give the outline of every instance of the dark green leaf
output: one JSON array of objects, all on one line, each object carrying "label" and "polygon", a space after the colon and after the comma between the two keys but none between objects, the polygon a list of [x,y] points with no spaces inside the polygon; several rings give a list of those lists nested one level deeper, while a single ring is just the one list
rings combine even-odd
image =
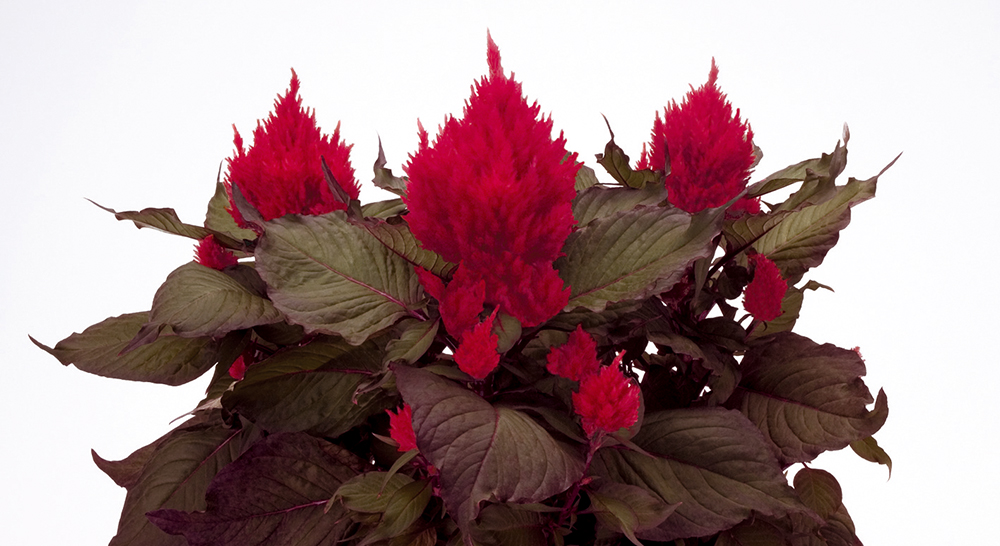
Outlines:
[{"label": "dark green leaf", "polygon": [[361,208],[364,218],[378,218],[384,220],[394,216],[398,216],[406,211],[406,207],[401,199],[397,198],[388,200],[364,204]]},{"label": "dark green leaf", "polygon": [[109,461],[102,458],[93,449],[91,453],[95,464],[119,486],[128,489],[132,488],[138,481],[146,464],[155,452],[159,442],[155,442],[137,450],[121,461]]},{"label": "dark green leaf", "polygon": [[688,266],[699,258],[711,256],[714,247],[713,239],[721,230],[722,209],[712,209],[694,216],[673,208],[642,207],[596,220],[571,234],[563,248],[565,255],[555,262],[560,275],[572,291],[567,309],[582,307],[599,312],[613,302],[642,299],[667,290],[681,277]]},{"label": "dark green leaf", "polygon": [[751,512],[779,517],[805,510],[786,480],[768,445],[755,427],[737,412],[716,408],[688,408],[647,414],[642,428],[634,440],[638,445],[658,457],[649,457],[633,451],[602,449],[595,454],[592,472],[613,482],[641,487],[660,497],[668,505],[681,504],[660,526],[636,533],[639,538],[668,542],[679,538],[708,536],[731,527],[750,516]]},{"label": "dark green leaf", "polygon": [[149,519],[167,532],[183,536],[191,546],[318,546],[336,543],[347,535],[351,526],[350,519],[338,513],[326,514],[323,510],[327,500],[342,483],[355,475],[341,459],[343,455],[335,445],[305,435],[287,434],[269,436],[252,447],[242,456],[219,473],[208,488],[205,510],[163,509],[149,513]]},{"label": "dark green leaf", "polygon": [[328,437],[338,437],[362,422],[370,416],[394,405],[394,400],[381,390],[374,390],[353,400],[357,386],[382,369],[380,350],[371,343],[354,348],[340,340],[319,339],[307,345],[286,349],[263,361],[248,368],[244,379],[222,398],[223,407],[246,417],[268,432],[293,432],[304,431]]},{"label": "dark green leaf", "polygon": [[439,328],[439,320],[429,320],[423,321],[407,318],[396,325],[395,329],[399,331],[398,336],[387,342],[383,363],[387,364],[391,362],[403,361],[411,365],[424,355],[434,340]]},{"label": "dark green leaf", "polygon": [[843,499],[841,487],[833,475],[824,470],[808,468],[802,468],[796,474],[793,481],[793,485],[802,502],[822,518],[827,519],[841,507]]},{"label": "dark green leaf", "polygon": [[835,195],[821,204],[806,207],[784,216],[776,227],[759,238],[753,245],[756,251],[767,256],[780,268],[785,278],[792,284],[797,283],[808,269],[818,266],[839,239],[839,232],[850,223],[851,207],[875,196],[877,176],[862,182],[852,178],[846,185],[837,187]]},{"label": "dark green leaf", "polygon": [[384,153],[380,137],[379,139],[379,152],[373,168],[375,174],[373,181],[376,187],[386,190],[401,196],[405,196],[406,188],[409,179],[405,177],[397,177],[393,175],[391,169],[384,168],[387,162]]},{"label": "dark green leaf", "polygon": [[666,192],[663,185],[657,184],[650,184],[639,190],[630,188],[597,186],[590,187],[579,193],[573,201],[573,214],[580,228],[596,219],[607,217],[619,212],[629,211],[639,206],[645,205],[650,206],[656,205],[666,200]]},{"label": "dark green leaf", "polygon": [[812,542],[794,543],[790,542],[788,537],[790,533],[760,518],[753,518],[720,534],[716,541],[714,546],[811,546]]},{"label": "dark green leaf", "polygon": [[385,511],[391,497],[402,487],[415,481],[408,476],[401,474],[394,474],[389,478],[385,472],[366,472],[351,479],[340,486],[332,497],[332,501],[339,501],[348,509],[356,512],[367,513],[381,513]]},{"label": "dark green leaf", "polygon": [[128,491],[122,512],[117,534],[110,542],[110,546],[181,546],[187,543],[182,538],[167,535],[147,519],[147,513],[155,510],[168,509],[190,511],[205,510],[205,495],[211,481],[220,470],[238,457],[259,436],[255,429],[232,430],[215,422],[201,422],[186,424],[157,441],[154,452],[144,466],[141,474]]},{"label": "dark green leaf", "polygon": [[357,546],[363,546],[382,539],[399,536],[418,520],[432,497],[433,490],[431,481],[426,480],[419,480],[404,485],[394,492],[388,501],[381,522]]},{"label": "dark green leaf", "polygon": [[865,460],[887,466],[891,478],[892,461],[888,454],[880,447],[874,437],[869,437],[862,439],[853,441],[849,444],[853,451]]},{"label": "dark green leaf", "polygon": [[240,336],[229,336],[217,341],[207,338],[184,338],[171,334],[161,335],[153,341],[125,354],[120,354],[149,320],[149,313],[143,312],[113,317],[89,327],[81,333],[75,333],[50,348],[31,338],[36,345],[53,355],[64,365],[73,364],[82,371],[105,377],[174,385],[184,384],[200,376],[220,360],[231,354],[238,344]]},{"label": "dark green leaf", "polygon": [[497,503],[491,503],[484,506],[481,512],[477,523],[471,531],[477,545],[486,546],[539,546],[549,544],[546,533],[547,529],[546,520],[537,512],[529,510],[523,505],[517,505]]},{"label": "dark green leaf", "polygon": [[582,165],[577,173],[575,181],[575,188],[578,193],[590,187],[599,184],[594,169],[584,165]]},{"label": "dark green leaf", "polygon": [[388,249],[404,260],[416,267],[421,267],[441,277],[449,277],[458,265],[446,261],[439,255],[423,248],[412,234],[407,223],[400,218],[396,217],[385,221],[370,220],[361,224],[371,235]]},{"label": "dark green leaf", "polygon": [[874,409],[870,411],[865,406],[874,400],[861,378],[866,373],[864,362],[854,351],[838,348],[830,344],[819,345],[809,339],[790,332],[784,332],[762,340],[748,351],[741,362],[743,375],[740,385],[726,405],[739,409],[755,424],[774,445],[783,465],[810,461],[824,451],[841,449],[853,441],[869,437],[882,426],[888,415],[887,398],[880,390]]},{"label": "dark green leaf", "polygon": [[268,285],[271,301],[293,322],[301,325],[309,332],[322,332],[340,335],[353,344],[359,344],[374,334],[389,327],[400,318],[413,314],[425,301],[417,278],[409,264],[386,247],[362,228],[349,222],[342,210],[319,216],[288,215],[268,222],[256,249],[257,270]]},{"label": "dark green leaf", "polygon": [[228,196],[224,186],[221,182],[217,182],[215,192],[208,205],[204,227],[217,233],[225,234],[236,241],[248,240],[252,241],[257,238],[256,233],[249,229],[240,228],[235,221],[229,211],[230,204]]},{"label": "dark green leaf", "polygon": [[[635,171],[630,167],[630,159],[614,141],[614,135],[606,118],[605,118],[611,137],[605,148],[604,154],[597,154],[597,160],[615,180],[625,186],[633,188],[643,188],[648,183],[657,181],[661,176],[650,169]],[[668,174],[669,172],[669,156],[666,161]]]},{"label": "dark green leaf", "polygon": [[522,331],[522,325],[518,319],[501,311],[498,315],[494,324],[493,331],[498,337],[497,351],[502,354],[507,352],[515,344],[521,339]]},{"label": "dark green leaf", "polygon": [[537,502],[565,490],[581,477],[584,469],[582,459],[567,446],[556,441],[540,426],[523,413],[507,408],[496,408],[474,393],[450,381],[423,370],[396,365],[397,386],[404,399],[413,409],[413,425],[420,453],[439,470],[440,494],[450,515],[464,532],[468,532],[470,523],[478,514],[480,501],[492,498],[500,502]]},{"label": "dark green leaf", "polygon": [[592,509],[603,524],[624,534],[635,546],[643,546],[635,535],[636,531],[657,527],[676,510],[679,504],[669,505],[659,497],[640,487],[612,482],[602,482],[595,491],[588,491]]},{"label": "dark green leaf", "polygon": [[283,317],[270,301],[257,295],[227,274],[194,262],[190,262],[174,270],[155,294],[149,321],[154,324],[170,326],[176,334],[185,337],[218,337],[232,331],[281,321]]},{"label": "dark green leaf", "polygon": [[815,180],[821,177],[826,178],[832,182],[843,170],[846,165],[847,157],[847,148],[838,142],[832,154],[824,154],[819,158],[809,159],[787,167],[749,186],[746,197],[749,198],[758,197],[795,183],[807,180]]},{"label": "dark green leaf", "polygon": [[138,229],[146,227],[153,228],[168,233],[199,240],[213,234],[217,241],[224,246],[237,249],[242,247],[242,241],[237,241],[225,234],[202,227],[183,223],[172,208],[147,208],[140,211],[131,211],[119,212],[90,201],[100,208],[115,215],[118,220],[131,220]]}]

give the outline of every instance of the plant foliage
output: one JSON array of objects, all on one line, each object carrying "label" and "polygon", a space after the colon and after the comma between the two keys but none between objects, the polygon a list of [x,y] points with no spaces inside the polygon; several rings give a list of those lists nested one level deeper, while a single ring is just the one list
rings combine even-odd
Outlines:
[{"label": "plant foliage", "polygon": [[865,460],[892,466],[873,436],[889,415],[885,392],[873,397],[863,380],[867,368],[858,351],[815,342],[794,332],[806,291],[828,287],[805,277],[826,259],[857,204],[874,197],[879,176],[837,182],[846,165],[848,133],[833,151],[748,183],[761,150],[718,86],[714,60],[709,81],[655,118],[652,145],[635,167],[611,137],[598,162],[616,183],[607,186],[578,160],[500,64],[499,49],[488,39],[489,74],[477,82],[463,118],[449,118],[433,142],[424,130],[403,176],[392,175],[380,146],[373,183],[402,197],[360,206],[348,151],[337,135],[322,136],[311,111],[300,106],[297,77],[247,151],[240,136],[225,179],[217,183],[203,227],[182,223],[171,208],[115,213],[118,219],[199,240],[198,260],[177,267],[154,295],[151,310],[107,319],[44,349],[64,364],[104,377],[178,385],[215,369],[208,392],[186,423],[122,461],[93,460],[127,493],[114,545],[357,545],[660,544],[859,545],[836,478],[806,465],[788,483],[786,469],[849,445]]}]

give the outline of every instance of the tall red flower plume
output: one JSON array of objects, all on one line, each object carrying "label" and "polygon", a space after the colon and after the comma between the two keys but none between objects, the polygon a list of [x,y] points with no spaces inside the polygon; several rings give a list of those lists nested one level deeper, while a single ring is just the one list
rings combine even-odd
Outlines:
[{"label": "tall red flower plume", "polygon": [[398,451],[405,452],[413,449],[417,449],[415,434],[412,423],[412,408],[409,404],[405,404],[394,413],[390,410],[386,410],[390,420],[390,437],[398,443]]},{"label": "tall red flower plume", "polygon": [[469,290],[485,280],[485,302],[499,306],[527,326],[537,325],[555,315],[568,301],[569,291],[551,266],[575,223],[570,202],[575,197],[576,155],[567,153],[563,136],[552,140],[552,119],[540,117],[537,103],[528,106],[518,82],[504,75],[497,46],[488,35],[488,75],[475,84],[461,119],[447,118],[432,146],[421,126],[419,147],[405,168],[409,178],[405,200],[410,213],[405,217],[412,232],[424,247],[461,266],[445,292]]},{"label": "tall red flower plume", "polygon": [[337,200],[329,188],[322,168],[321,157],[325,160],[337,182],[353,200],[358,198],[359,187],[349,160],[350,146],[340,140],[339,122],[332,135],[323,135],[316,123],[314,112],[302,107],[298,93],[299,81],[293,69],[289,90],[275,101],[274,111],[265,122],[254,130],[254,143],[248,150],[244,149],[242,138],[234,126],[235,155],[228,160],[229,167],[225,182],[230,199],[230,212],[241,227],[249,227],[232,201],[232,186],[236,185],[247,201],[259,211],[266,221],[288,214],[316,215],[346,209],[347,205]]},{"label": "tall red flower plume", "polygon": [[749,124],[740,120],[739,109],[733,114],[731,105],[716,84],[718,70],[713,59],[708,82],[699,88],[690,90],[680,106],[674,100],[664,111],[663,119],[656,113],[649,150],[645,149],[637,167],[663,171],[669,153],[670,173],[665,180],[669,200],[673,205],[691,213],[725,204],[744,189],[749,179],[749,171],[754,159],[752,142],[753,134]]},{"label": "tall red flower plume", "polygon": [[591,336],[582,329],[582,324],[578,326],[570,335],[567,343],[558,347],[553,347],[547,356],[547,370],[553,374],[576,381],[581,381],[584,377],[596,373],[600,368],[600,363],[597,358],[597,345]]},{"label": "tall red flower plume", "polygon": [[588,375],[581,380],[579,391],[572,393],[572,400],[575,412],[579,415],[585,432],[590,438],[600,431],[612,433],[622,428],[630,427],[637,422],[640,403],[639,396],[639,387],[623,374],[618,367],[624,353],[620,353],[611,366],[601,368],[599,372]]},{"label": "tall red flower plume", "polygon": [[236,256],[230,251],[218,243],[213,235],[209,235],[205,238],[200,240],[196,246],[195,257],[195,261],[200,264],[218,270],[222,270],[229,266],[236,265],[238,261]]},{"label": "tall red flower plume", "polygon": [[788,288],[787,282],[782,278],[781,272],[777,266],[765,256],[760,254],[755,254],[749,257],[755,268],[753,278],[744,291],[744,299],[743,304],[746,311],[753,315],[755,319],[766,322],[773,320],[782,314],[781,304]]}]

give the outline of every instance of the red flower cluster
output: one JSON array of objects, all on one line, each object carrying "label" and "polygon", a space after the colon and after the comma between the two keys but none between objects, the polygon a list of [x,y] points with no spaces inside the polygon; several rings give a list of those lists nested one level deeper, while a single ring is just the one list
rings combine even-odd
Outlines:
[{"label": "red flower cluster", "polygon": [[565,344],[552,348],[547,356],[547,370],[554,374],[580,383],[578,392],[571,393],[575,412],[580,416],[584,430],[591,439],[598,431],[615,432],[621,428],[631,426],[638,420],[639,402],[639,388],[621,372],[620,367],[624,352],[617,356],[611,366],[602,367],[597,358],[597,346],[593,339],[579,324]]},{"label": "red flower cluster", "polygon": [[497,348],[499,339],[497,335],[492,333],[493,323],[499,309],[497,306],[488,318],[463,334],[460,344],[454,354],[455,360],[461,370],[478,380],[482,380],[498,366],[500,358]]},{"label": "red flower cluster", "polygon": [[744,291],[744,299],[743,304],[746,311],[753,315],[755,319],[763,321],[771,321],[782,314],[781,304],[788,288],[787,282],[783,278],[778,267],[764,255],[756,254],[750,256],[750,260],[754,265],[755,272],[753,278]]},{"label": "red flower cluster", "polygon": [[600,363],[597,358],[597,346],[593,338],[582,329],[582,325],[578,325],[577,329],[571,333],[566,344],[552,349],[547,356],[547,369],[550,373],[576,381],[581,381],[584,377],[596,373],[600,368]]},{"label": "red flower cluster", "polygon": [[196,247],[195,256],[195,261],[200,264],[220,271],[226,268],[237,264],[237,258],[233,253],[218,243],[213,235],[210,235],[205,238],[200,240]]},{"label": "red flower cluster", "polygon": [[447,118],[432,146],[421,126],[419,147],[405,168],[409,178],[405,199],[409,212],[405,219],[421,245],[460,265],[448,285],[428,274],[420,275],[425,289],[441,303],[441,313],[448,331],[457,338],[476,323],[486,303],[497,305],[526,326],[535,326],[554,316],[568,303],[569,291],[552,266],[574,224],[571,202],[575,195],[575,176],[580,167],[574,154],[567,153],[562,135],[552,141],[552,119],[540,118],[538,104],[528,105],[518,82],[504,75],[497,46],[488,36],[489,75],[477,83],[460,119]]},{"label": "red flower cluster", "polygon": [[708,208],[721,206],[741,192],[746,186],[753,161],[753,134],[748,124],[740,120],[739,109],[733,114],[731,105],[716,84],[718,70],[713,59],[708,82],[696,90],[692,88],[679,107],[674,100],[665,110],[662,120],[657,112],[648,153],[645,148],[637,167],[663,171],[669,153],[670,173],[665,179],[669,201],[675,206],[692,213]]},{"label": "red flower cluster", "polygon": [[591,439],[599,431],[611,433],[631,426],[637,422],[640,403],[639,396],[639,387],[621,373],[619,366],[624,353],[620,353],[611,366],[601,368],[598,372],[589,374],[580,381],[579,392],[572,393],[572,399],[575,412],[580,416],[584,431]]},{"label": "red flower cluster", "polygon": [[405,452],[413,449],[417,449],[415,434],[412,423],[412,407],[405,403],[395,414],[390,410],[386,410],[390,420],[390,437],[398,443],[398,451]]},{"label": "red flower cluster", "polygon": [[350,147],[340,140],[339,124],[332,135],[322,135],[313,112],[303,108],[298,94],[299,82],[293,69],[290,87],[286,94],[275,101],[274,113],[254,130],[254,143],[248,150],[244,150],[242,138],[234,126],[236,154],[228,160],[229,167],[225,183],[230,199],[230,212],[241,227],[249,227],[232,200],[232,186],[236,185],[247,201],[259,211],[266,221],[289,214],[317,215],[345,209],[347,205],[338,201],[328,187],[322,168],[321,157],[325,160],[337,182],[353,200],[358,198],[359,189],[349,158]]}]

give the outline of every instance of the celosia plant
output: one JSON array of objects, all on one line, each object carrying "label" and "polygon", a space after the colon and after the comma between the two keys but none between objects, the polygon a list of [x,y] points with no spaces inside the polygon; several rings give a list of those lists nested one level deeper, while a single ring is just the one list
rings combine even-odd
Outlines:
[{"label": "celosia plant", "polygon": [[[128,493],[113,545],[530,544],[859,544],[835,477],[808,466],[786,479],[788,467],[849,446],[869,461],[892,464],[873,437],[888,417],[886,395],[871,396],[860,351],[821,344],[793,332],[806,292],[824,286],[804,276],[823,261],[850,220],[852,207],[874,196],[878,176],[837,184],[846,162],[848,133],[830,154],[801,162],[749,183],[759,152],[749,126],[721,92],[714,60],[707,83],[655,117],[650,145],[635,169],[612,138],[597,160],[617,183],[603,185],[524,95],[520,84],[503,70],[498,47],[488,38],[486,76],[476,83],[461,118],[447,118],[433,142],[421,127],[403,179],[386,170],[382,152],[375,163],[374,183],[400,197],[363,205],[340,131],[325,137],[299,97],[297,76],[246,149],[238,132],[225,180],[217,183],[203,227],[182,223],[170,208],[115,213],[119,218],[197,240],[196,261],[179,266],[155,293],[150,311],[112,317],[45,349],[65,364],[107,377],[178,385],[213,370],[207,395],[177,429],[121,461],[93,460]],[[788,198],[767,201],[784,188]]]}]

